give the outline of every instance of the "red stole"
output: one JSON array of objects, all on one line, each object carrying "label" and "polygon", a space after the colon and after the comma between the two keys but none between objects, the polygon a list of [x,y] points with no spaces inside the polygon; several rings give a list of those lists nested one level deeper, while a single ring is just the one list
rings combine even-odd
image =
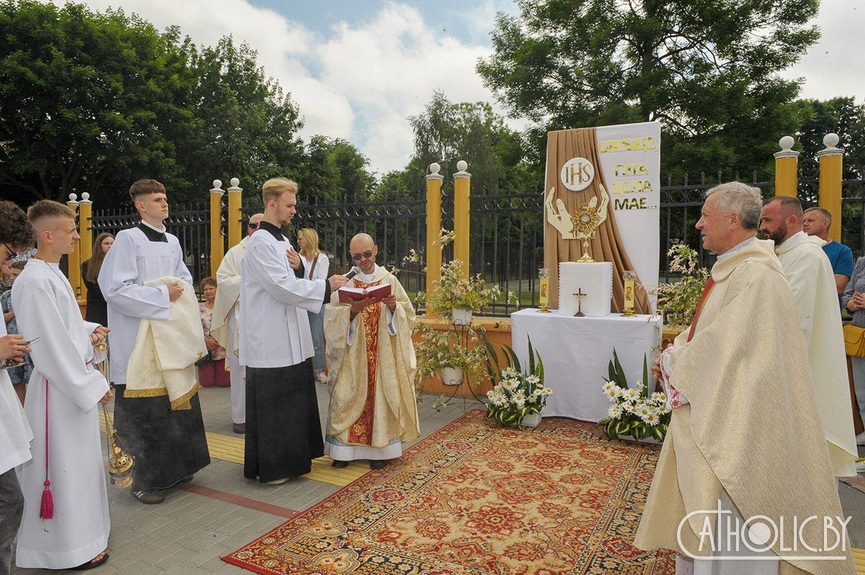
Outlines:
[{"label": "red stole", "polygon": [[[363,410],[357,420],[349,427],[347,439],[349,444],[371,445],[374,416],[374,407],[377,375],[378,341],[379,322],[381,314],[381,306],[378,302],[364,308],[360,314],[365,338],[367,359],[367,395]],[[365,283],[355,279],[355,287],[367,288],[381,284],[381,280],[370,283]]]}]

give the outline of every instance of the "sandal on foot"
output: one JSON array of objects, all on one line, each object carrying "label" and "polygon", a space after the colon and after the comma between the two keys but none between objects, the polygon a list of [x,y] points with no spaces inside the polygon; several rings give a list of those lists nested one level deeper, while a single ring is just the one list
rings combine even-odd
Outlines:
[{"label": "sandal on foot", "polygon": [[76,567],[69,569],[71,570],[80,571],[92,569],[97,567],[103,564],[108,560],[109,556],[108,552],[102,552],[91,560],[90,561]]}]

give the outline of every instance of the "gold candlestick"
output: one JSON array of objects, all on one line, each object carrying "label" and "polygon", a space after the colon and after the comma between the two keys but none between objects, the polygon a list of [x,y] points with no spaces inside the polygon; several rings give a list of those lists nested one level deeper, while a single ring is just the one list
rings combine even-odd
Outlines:
[{"label": "gold candlestick", "polygon": [[549,301],[549,268],[540,268],[538,273],[539,281],[539,302],[539,313],[549,313],[548,305]]},{"label": "gold candlestick", "polygon": [[623,303],[624,311],[623,316],[627,316],[629,317],[634,315],[636,282],[637,274],[633,271],[627,270],[623,272],[624,292],[624,299]]}]

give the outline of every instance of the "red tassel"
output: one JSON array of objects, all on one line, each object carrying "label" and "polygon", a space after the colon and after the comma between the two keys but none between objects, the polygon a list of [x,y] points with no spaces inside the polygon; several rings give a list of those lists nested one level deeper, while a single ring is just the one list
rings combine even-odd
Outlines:
[{"label": "red tassel", "polygon": [[45,519],[53,519],[54,513],[54,507],[53,496],[50,487],[51,483],[49,480],[45,480],[44,485],[44,489],[42,493],[40,512],[40,518]]}]

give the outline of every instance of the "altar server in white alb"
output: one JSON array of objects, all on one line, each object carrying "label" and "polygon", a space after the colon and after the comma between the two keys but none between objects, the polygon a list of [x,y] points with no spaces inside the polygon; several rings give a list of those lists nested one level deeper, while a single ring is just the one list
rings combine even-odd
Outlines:
[{"label": "altar server in white alb", "polygon": [[258,230],[263,214],[257,213],[250,217],[247,225],[248,235],[226,253],[217,271],[216,278],[218,287],[212,316],[211,335],[227,350],[226,367],[230,371],[231,403],[231,415],[234,433],[244,434],[246,417],[245,410],[245,378],[244,369],[240,364],[238,356],[239,330],[239,307],[241,272],[241,263],[246,252],[250,236]]},{"label": "altar server in white alb", "polygon": [[[20,525],[23,508],[23,500],[15,468],[31,459],[30,443],[33,436],[20,402],[12,386],[11,380],[4,368],[0,367],[0,575],[9,575],[11,568],[12,545]],[[23,211],[12,202],[0,201],[0,261],[7,263],[15,256],[15,251],[32,245],[32,231]],[[23,361],[24,356],[30,349],[25,339],[19,334],[7,334],[5,324],[0,321],[0,366],[7,360]]]},{"label": "altar server in white alb", "polygon": [[853,422],[841,318],[837,299],[837,288],[830,261],[822,247],[825,242],[817,236],[809,236],[801,229],[804,216],[799,198],[780,196],[766,201],[762,209],[760,229],[775,243],[775,250],[794,295],[810,361],[814,392],[833,469],[836,477],[856,476],[855,462],[858,457]]},{"label": "altar server in white alb", "polygon": [[[118,395],[115,404],[115,427],[134,458],[132,495],[143,503],[156,504],[164,501],[164,490],[177,484],[191,480],[193,474],[210,463],[199,400],[193,384],[181,401],[175,401],[170,389],[156,390],[142,384],[143,374],[128,369],[135,350],[142,321],[167,322],[171,316],[172,304],[180,300],[185,289],[191,290],[192,276],[183,261],[183,255],[178,239],[165,231],[163,221],[169,216],[166,190],[159,181],[137,180],[130,188],[130,196],[142,220],[137,226],[119,232],[100,270],[98,282],[108,305],[109,325],[112,331],[110,341],[110,373]],[[182,341],[178,338],[160,339],[155,345],[169,343],[176,349],[198,345],[200,341]],[[203,346],[203,332],[198,325],[190,324],[188,334],[197,333]],[[171,281],[144,285],[165,278],[177,278]]]},{"label": "altar server in white alb", "polygon": [[32,446],[33,459],[20,467],[19,477],[25,501],[23,520],[18,534],[16,565],[27,568],[64,569],[97,566],[105,561],[110,528],[106,481],[99,427],[99,403],[106,404],[113,395],[105,378],[92,365],[94,343],[104,340],[108,331],[105,327],[83,321],[73,290],[59,266],[61,257],[72,252],[78,239],[74,212],[62,204],[43,199],[30,207],[28,217],[36,233],[38,251],[14,283],[13,296],[21,335],[32,342],[33,371],[24,409],[35,437]]},{"label": "altar server in white alb", "polygon": [[284,178],[273,178],[263,184],[262,193],[265,210],[259,231],[251,236],[242,264],[240,307],[241,320],[239,357],[246,370],[247,409],[244,463],[244,477],[277,485],[311,471],[311,460],[323,455],[323,442],[311,359],[314,352],[307,311],[317,312],[331,292],[345,284],[346,278],[340,275],[331,276],[328,280],[303,280],[304,271],[300,257],[279,229],[291,221],[296,212],[297,183]]}]

